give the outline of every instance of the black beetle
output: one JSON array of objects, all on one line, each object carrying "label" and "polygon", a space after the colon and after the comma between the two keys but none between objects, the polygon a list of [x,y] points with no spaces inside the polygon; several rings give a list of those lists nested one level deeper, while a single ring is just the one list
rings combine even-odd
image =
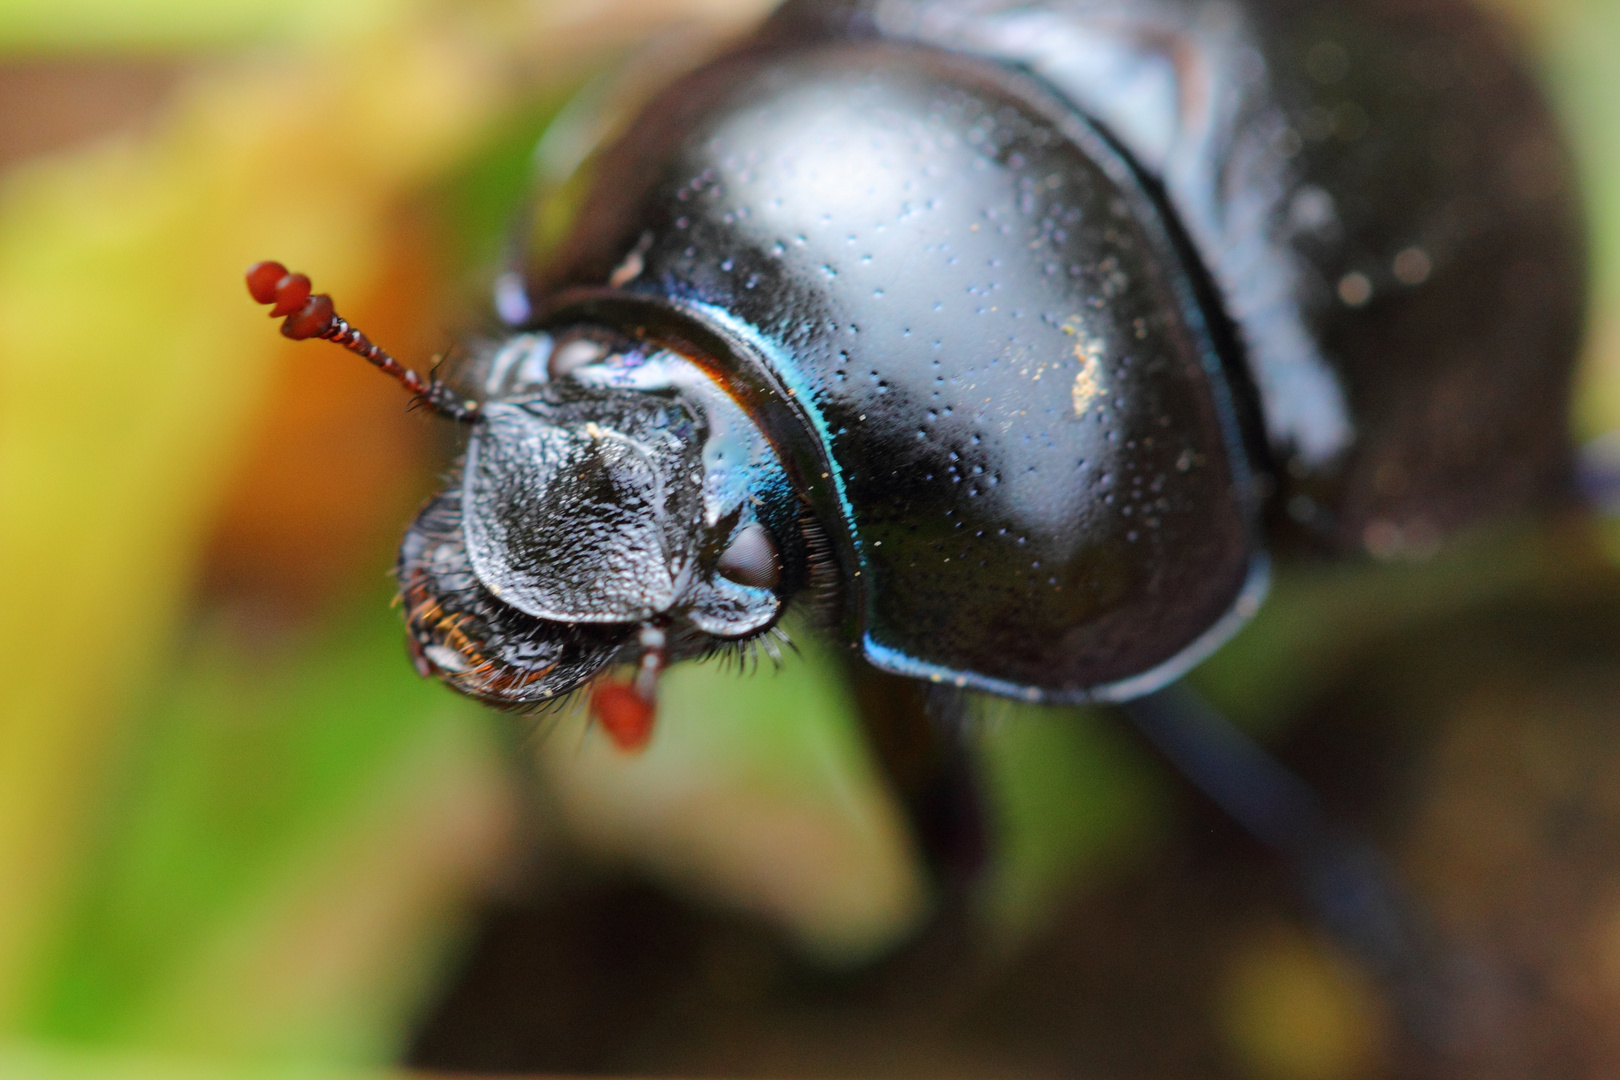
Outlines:
[{"label": "black beetle", "polygon": [[591,166],[590,192],[566,240],[529,255],[505,301],[512,334],[428,382],[400,369],[276,263],[255,267],[249,284],[295,337],[328,336],[385,365],[441,412],[473,425],[460,480],[423,510],[404,541],[398,572],[419,669],[490,703],[527,708],[569,693],[616,663],[639,664],[635,682],[598,692],[597,712],[626,745],[645,738],[657,674],[665,664],[759,638],[797,595],[820,597],[835,628],[872,666],[903,676],[1035,701],[1125,700],[1163,686],[1217,647],[1259,605],[1267,579],[1266,533],[1304,535],[1335,551],[1420,552],[1463,523],[1525,507],[1564,483],[1567,405],[1585,287],[1581,228],[1566,150],[1537,91],[1487,21],[1450,0],[789,0],[746,42],[665,90]]}]

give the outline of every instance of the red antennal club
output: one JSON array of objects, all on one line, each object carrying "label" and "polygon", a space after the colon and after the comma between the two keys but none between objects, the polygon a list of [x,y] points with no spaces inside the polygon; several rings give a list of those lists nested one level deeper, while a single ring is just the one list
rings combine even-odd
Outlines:
[{"label": "red antennal club", "polygon": [[254,264],[246,273],[247,288],[255,301],[272,306],[270,317],[284,317],[281,333],[294,340],[318,338],[334,342],[365,359],[398,381],[419,400],[443,415],[460,422],[472,422],[479,417],[478,403],[459,399],[446,384],[435,378],[424,380],[411,369],[406,368],[336,313],[332,300],[328,294],[312,294],[310,278],[301,273],[289,273],[280,262],[265,261]]}]

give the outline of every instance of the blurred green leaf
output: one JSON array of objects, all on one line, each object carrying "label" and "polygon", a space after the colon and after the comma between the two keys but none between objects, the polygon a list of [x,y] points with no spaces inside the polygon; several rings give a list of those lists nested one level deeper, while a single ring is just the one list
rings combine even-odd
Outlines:
[{"label": "blurred green leaf", "polygon": [[1163,768],[1133,742],[1124,718],[1109,710],[1030,706],[1014,702],[986,701],[978,743],[983,755],[995,846],[993,861],[980,888],[980,899],[995,930],[1013,944],[1041,929],[1063,900],[1105,880],[1154,845],[1165,827],[1166,797]]},{"label": "blurred green leaf", "polygon": [[[282,893],[307,887],[309,874],[319,874],[334,839],[357,827],[369,830],[369,807],[392,802],[391,785],[429,753],[443,766],[458,756],[487,782],[496,775],[490,717],[477,707],[409,674],[397,618],[381,597],[370,597],[362,612],[301,643],[274,643],[268,654],[224,624],[199,628],[170,678],[137,719],[138,741],[107,804],[97,848],[24,1016],[25,1030],[41,1038],[101,1044],[188,1041],[167,1008],[223,942],[244,933]],[[387,1060],[406,1017],[385,1017],[384,1031],[327,1029],[319,1045],[299,1048],[317,1058]],[[291,958],[322,946],[321,941],[290,939],[275,944]],[[403,869],[393,887],[419,887]],[[263,1007],[254,994],[243,994],[242,1009]],[[250,1019],[231,1028],[260,1029],[263,1018]],[[393,987],[352,987],[395,997]],[[327,960],[305,954],[302,963],[318,968]],[[406,939],[393,943],[407,955],[417,943]],[[377,1018],[356,1015],[348,1019],[365,1027]],[[220,1042],[217,1031],[197,1041]]]},{"label": "blurred green leaf", "polygon": [[929,902],[919,862],[894,800],[868,755],[850,695],[832,647],[812,631],[796,629],[797,648],[784,653],[779,665],[764,657],[751,675],[723,662],[675,665],[661,681],[659,722],[648,750],[634,758],[617,751],[601,732],[590,730],[582,707],[556,717],[537,743],[538,761],[571,836],[595,854],[642,869],[692,894],[761,914],[789,930],[806,952],[834,965],[865,962],[915,929]]},{"label": "blurred green leaf", "polygon": [[[0,519],[0,557],[26,568],[10,597],[27,615],[0,627],[0,652],[12,660],[0,682],[0,1030],[222,1051],[375,1060],[390,1054],[455,895],[486,867],[502,790],[485,731],[416,712],[424,707],[369,687],[380,630],[394,619],[378,602],[349,638],[320,643],[306,673],[296,644],[280,655],[274,631],[253,642],[214,629],[186,644],[183,633],[209,531],[262,410],[282,341],[244,296],[240,270],[268,250],[326,268],[337,291],[375,281],[401,192],[419,189],[463,152],[493,103],[482,68],[454,41],[398,32],[345,43],[341,56],[280,55],[190,82],[146,134],[23,163],[0,179]],[[392,627],[389,685],[413,684]],[[329,139],[331,123],[353,124],[353,138]],[[442,716],[466,715],[465,706],[440,697]]]}]

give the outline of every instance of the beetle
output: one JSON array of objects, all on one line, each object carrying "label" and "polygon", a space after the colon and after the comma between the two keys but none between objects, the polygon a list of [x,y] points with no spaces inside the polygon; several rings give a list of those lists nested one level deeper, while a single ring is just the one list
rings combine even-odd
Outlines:
[{"label": "beetle", "polygon": [[507,329],[428,380],[400,367],[278,263],[254,266],[248,284],[292,337],[328,337],[380,364],[429,406],[471,429],[457,477],[410,525],[397,568],[417,668],[500,707],[536,708],[627,664],[631,681],[597,681],[595,713],[622,746],[646,741],[659,674],[669,663],[767,639],[795,598],[813,597],[835,633],[871,668],[945,687],[1052,703],[1129,700],[1171,682],[1221,645],[1260,605],[1272,546],[1304,539],[1332,553],[1421,554],[1466,523],[1525,509],[1566,483],[1566,416],[1585,289],[1581,223],[1568,154],[1543,99],[1493,26],[1462,3],[1406,0],[788,0],[752,36],[662,91],[593,161],[584,206],[560,245],[529,240],[501,303]]}]

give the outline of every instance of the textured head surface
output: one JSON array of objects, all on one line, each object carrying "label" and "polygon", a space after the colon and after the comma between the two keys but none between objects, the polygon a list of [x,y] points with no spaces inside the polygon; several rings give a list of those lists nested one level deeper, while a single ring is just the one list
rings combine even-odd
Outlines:
[{"label": "textured head surface", "polygon": [[503,602],[536,617],[568,622],[639,622],[672,609],[690,577],[701,516],[701,424],[679,403],[630,392],[576,394],[571,400],[491,404],[468,449],[464,480],[464,530],[471,563],[482,583]]}]

